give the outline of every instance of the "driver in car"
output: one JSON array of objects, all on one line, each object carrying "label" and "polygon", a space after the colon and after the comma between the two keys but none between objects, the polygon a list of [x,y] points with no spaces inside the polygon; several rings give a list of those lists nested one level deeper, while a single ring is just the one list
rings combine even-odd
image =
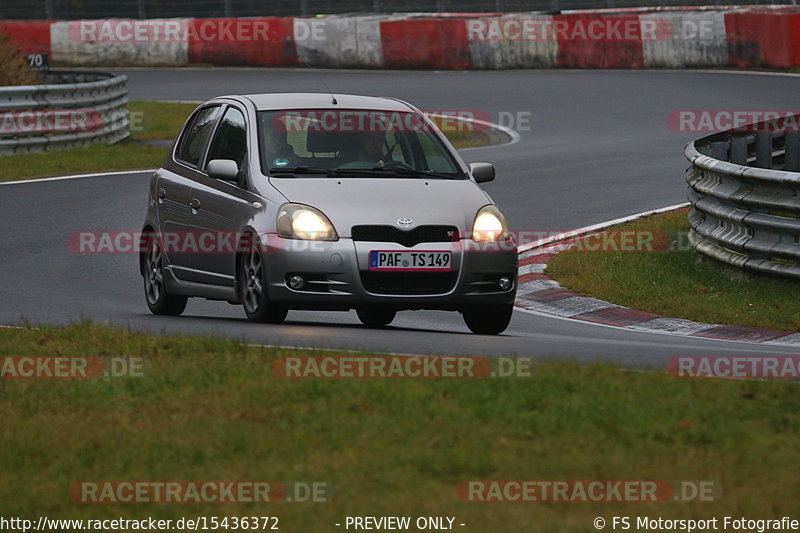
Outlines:
[{"label": "driver in car", "polygon": [[386,131],[367,131],[349,134],[354,137],[348,151],[343,151],[340,155],[340,160],[344,162],[344,167],[351,168],[365,168],[382,167],[389,158],[386,152]]},{"label": "driver in car", "polygon": [[299,158],[296,154],[292,146],[288,143],[286,131],[279,128],[265,128],[264,143],[264,148],[270,160],[270,167],[275,167],[279,168],[288,167],[294,167],[300,164]]},{"label": "driver in car", "polygon": [[365,132],[361,134],[360,144],[358,158],[362,161],[374,163],[378,166],[383,166],[384,160],[388,156],[385,152],[386,134],[383,130],[376,132]]}]

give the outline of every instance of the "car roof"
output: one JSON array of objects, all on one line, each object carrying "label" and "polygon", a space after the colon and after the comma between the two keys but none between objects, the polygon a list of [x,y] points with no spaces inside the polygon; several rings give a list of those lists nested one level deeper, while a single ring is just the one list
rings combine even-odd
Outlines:
[{"label": "car roof", "polygon": [[[386,97],[376,97],[342,94],[316,93],[266,93],[264,94],[255,94],[241,95],[240,98],[246,98],[252,101],[257,110],[310,109],[358,109],[408,112],[417,110],[410,105],[400,100]],[[337,101],[334,105],[332,95]]]}]

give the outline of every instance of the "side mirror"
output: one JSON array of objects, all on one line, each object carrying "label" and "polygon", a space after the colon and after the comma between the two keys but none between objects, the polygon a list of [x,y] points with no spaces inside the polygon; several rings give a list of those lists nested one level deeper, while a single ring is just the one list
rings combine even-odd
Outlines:
[{"label": "side mirror", "polygon": [[493,164],[482,162],[478,162],[469,164],[470,173],[477,183],[489,182],[495,180],[495,168]]},{"label": "side mirror", "polygon": [[208,162],[207,168],[207,172],[210,177],[227,181],[237,181],[239,171],[238,166],[235,161],[227,159],[215,159]]}]

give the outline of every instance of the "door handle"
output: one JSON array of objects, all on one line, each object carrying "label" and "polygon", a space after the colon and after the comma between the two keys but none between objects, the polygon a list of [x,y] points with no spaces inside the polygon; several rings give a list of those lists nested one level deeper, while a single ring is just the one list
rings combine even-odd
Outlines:
[{"label": "door handle", "polygon": [[199,209],[201,204],[199,200],[195,198],[192,198],[189,204],[190,207],[195,210]]},{"label": "door handle", "polygon": [[166,196],[166,190],[163,188],[158,188],[157,193],[157,198],[159,202],[163,201]]}]

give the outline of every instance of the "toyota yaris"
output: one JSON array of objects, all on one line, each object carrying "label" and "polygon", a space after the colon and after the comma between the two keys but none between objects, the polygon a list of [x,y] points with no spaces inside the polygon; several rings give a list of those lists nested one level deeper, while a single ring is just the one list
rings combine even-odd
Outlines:
[{"label": "toyota yaris", "polygon": [[505,330],[511,318],[517,282],[517,249],[501,212],[477,183],[494,180],[495,168],[487,163],[465,164],[437,126],[416,107],[397,99],[344,95],[294,93],[218,97],[199,106],[188,119],[163,165],[151,178],[140,263],[147,305],[154,314],[175,315],[182,313],[190,296],[241,304],[248,319],[261,322],[281,322],[290,310],[355,310],[365,326],[387,326],[401,310],[432,309],[458,311],[474,333],[497,334]]}]

